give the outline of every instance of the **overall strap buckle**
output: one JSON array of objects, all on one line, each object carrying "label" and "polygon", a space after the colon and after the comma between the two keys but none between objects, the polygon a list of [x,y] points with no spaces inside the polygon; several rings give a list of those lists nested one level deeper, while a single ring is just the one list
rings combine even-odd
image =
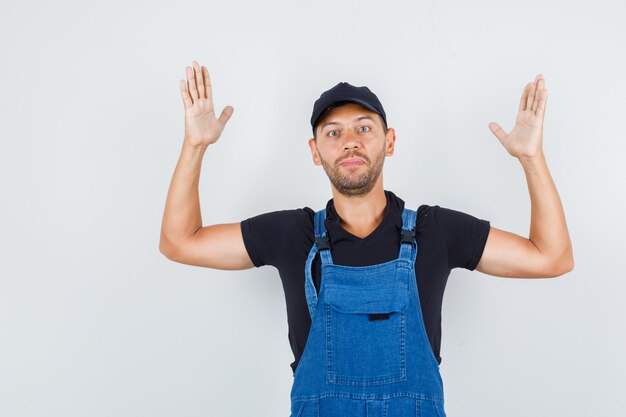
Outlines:
[{"label": "overall strap buckle", "polygon": [[317,237],[315,239],[318,250],[330,249],[330,247],[328,235],[325,236]]},{"label": "overall strap buckle", "polygon": [[404,243],[410,243],[410,244],[414,243],[415,231],[410,229],[402,229],[401,234],[401,244]]}]

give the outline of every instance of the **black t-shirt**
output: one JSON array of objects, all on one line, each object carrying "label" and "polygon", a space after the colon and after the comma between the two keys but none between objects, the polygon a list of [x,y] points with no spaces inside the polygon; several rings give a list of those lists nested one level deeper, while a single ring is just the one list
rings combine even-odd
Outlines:
[{"label": "black t-shirt", "polygon": [[[418,208],[415,231],[418,250],[415,264],[416,278],[426,331],[434,354],[440,364],[441,318],[442,300],[450,269],[460,267],[473,271],[481,258],[490,228],[490,222],[462,212],[442,207],[423,204]],[[270,212],[249,218],[241,222],[241,226],[245,247],[255,267],[270,265],[277,268],[282,282],[285,296],[289,331],[288,336],[295,360],[290,365],[294,373],[304,349],[310,329],[311,321],[305,295],[305,263],[314,241],[314,210],[308,207]],[[344,230],[334,208],[333,199],[327,202],[325,224],[329,238],[333,263],[348,266],[367,266],[383,263],[398,258],[404,201],[390,191],[384,190],[387,200],[383,221],[371,234],[362,239]],[[321,265],[318,251],[313,261],[312,271],[315,287],[319,294]]]}]

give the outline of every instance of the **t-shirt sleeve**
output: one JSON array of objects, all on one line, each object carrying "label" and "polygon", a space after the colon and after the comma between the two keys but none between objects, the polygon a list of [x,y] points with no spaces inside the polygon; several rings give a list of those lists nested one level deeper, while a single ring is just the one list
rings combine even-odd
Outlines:
[{"label": "t-shirt sleeve", "polygon": [[249,256],[256,268],[266,265],[276,266],[280,257],[281,249],[287,235],[285,231],[285,226],[293,224],[293,219],[296,214],[296,210],[281,210],[260,214],[246,219],[241,222],[241,228],[244,244]]},{"label": "t-shirt sleeve", "polygon": [[435,219],[445,241],[448,252],[448,261],[450,269],[460,267],[473,271],[481,259],[489,232],[490,228],[490,223],[488,220],[480,219],[469,214],[443,207],[435,206]]}]

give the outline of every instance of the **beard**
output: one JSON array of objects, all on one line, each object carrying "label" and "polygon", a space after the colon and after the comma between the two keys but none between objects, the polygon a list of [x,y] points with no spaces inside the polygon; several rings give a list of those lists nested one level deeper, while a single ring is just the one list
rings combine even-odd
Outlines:
[{"label": "beard", "polygon": [[385,153],[383,148],[380,153],[376,156],[373,162],[363,155],[357,153],[353,153],[342,157],[340,161],[354,157],[358,157],[364,160],[366,164],[354,166],[341,166],[339,161],[333,165],[324,160],[318,150],[318,153],[324,169],[331,182],[340,194],[347,196],[360,196],[365,195],[371,191],[381,173],[384,162]]}]

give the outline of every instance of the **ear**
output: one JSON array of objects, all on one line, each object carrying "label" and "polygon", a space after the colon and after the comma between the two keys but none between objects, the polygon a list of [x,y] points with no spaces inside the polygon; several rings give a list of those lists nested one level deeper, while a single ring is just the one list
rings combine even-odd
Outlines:
[{"label": "ear", "polygon": [[395,141],[396,137],[395,134],[395,130],[392,128],[388,128],[388,130],[385,137],[386,137],[385,154],[387,156],[392,156],[394,152]]},{"label": "ear", "polygon": [[317,148],[316,142],[315,138],[310,138],[308,142],[311,152],[314,164],[318,166],[321,165],[321,162]]}]

